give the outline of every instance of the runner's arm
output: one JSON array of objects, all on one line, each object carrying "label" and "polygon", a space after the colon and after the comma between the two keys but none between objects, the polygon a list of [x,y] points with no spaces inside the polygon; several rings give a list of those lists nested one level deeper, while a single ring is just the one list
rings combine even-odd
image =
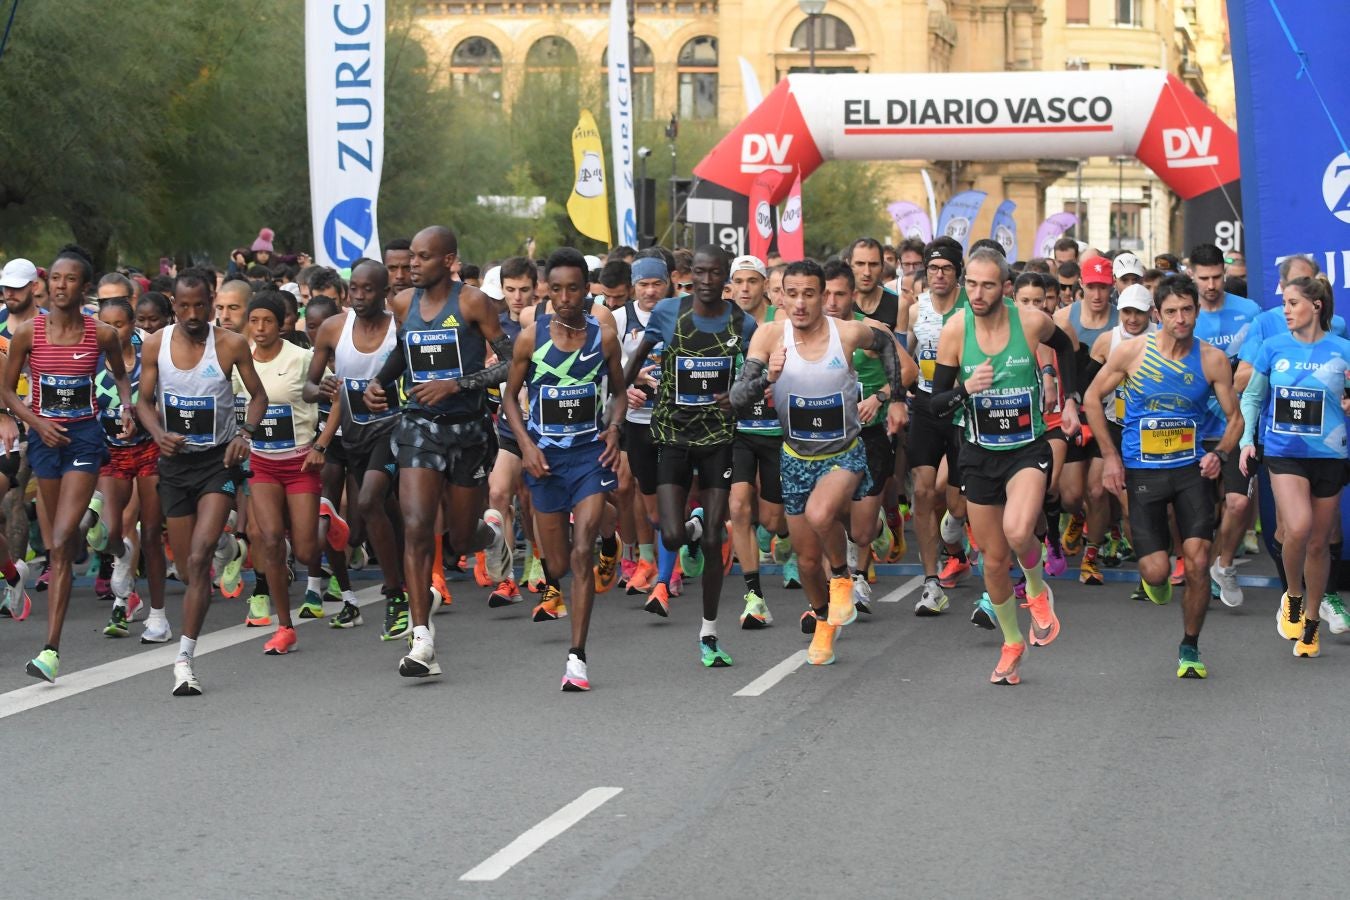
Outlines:
[{"label": "runner's arm", "polygon": [[964,312],[953,315],[943,327],[939,337],[930,408],[935,415],[941,418],[951,418],[963,405],[970,394],[965,384],[958,380],[960,369],[960,348],[963,340],[965,327]]},{"label": "runner's arm", "polygon": [[406,372],[407,363],[406,356],[401,347],[397,347],[386,358],[380,370],[372,381],[379,384],[386,393],[392,391],[395,387],[399,378]]},{"label": "runner's arm", "polygon": [[1129,343],[1122,343],[1108,357],[1106,363],[1089,385],[1083,399],[1081,407],[1101,451],[1102,458],[1107,461],[1118,460],[1120,456],[1109,431],[1102,398],[1112,394],[1127,374],[1128,363],[1136,351]]},{"label": "runner's arm", "polygon": [[455,380],[461,390],[476,390],[499,385],[510,368],[513,351],[511,339],[499,330],[498,334],[491,342],[491,348],[498,358],[497,362],[476,372],[461,376]]},{"label": "runner's arm", "polygon": [[626,386],[633,386],[639,373],[646,363],[649,354],[657,344],[649,339],[645,338],[636,349],[624,369],[624,382]]},{"label": "runner's arm", "polygon": [[17,394],[17,387],[24,366],[28,360],[32,345],[33,330],[31,320],[17,327],[11,340],[8,358],[4,373],[3,384],[0,384],[0,396],[3,400],[7,410],[21,421],[30,429],[36,426],[37,418],[30,408]]},{"label": "runner's arm", "polygon": [[148,336],[142,346],[141,373],[139,384],[139,398],[136,404],[137,418],[142,427],[157,443],[166,432],[159,422],[156,406],[159,350],[163,335],[162,331]]},{"label": "runner's arm", "polygon": [[1243,420],[1243,429],[1239,444],[1242,447],[1254,446],[1256,430],[1258,426],[1261,412],[1268,394],[1269,384],[1267,376],[1252,370],[1246,387],[1242,393],[1240,407]]},{"label": "runner's arm", "polygon": [[[302,396],[306,402],[316,403],[322,398],[321,385],[327,374],[333,355],[333,346],[332,333],[338,333],[343,320],[343,316],[332,316],[321,325],[316,337],[307,378],[302,390]],[[346,315],[355,315],[351,311]]]},{"label": "runner's arm", "polygon": [[509,368],[506,380],[506,387],[501,398],[502,412],[510,426],[513,435],[520,447],[533,446],[533,442],[529,434],[519,400],[527,374],[535,339],[534,325],[532,323],[522,328],[515,342],[513,350],[507,353],[505,358],[509,361]]},{"label": "runner's arm", "polygon": [[765,390],[769,384],[768,361],[771,350],[772,333],[779,329],[767,328],[758,329],[752,338],[745,358],[736,381],[729,390],[729,399],[733,409],[738,415],[743,414],[756,402],[765,395]]}]

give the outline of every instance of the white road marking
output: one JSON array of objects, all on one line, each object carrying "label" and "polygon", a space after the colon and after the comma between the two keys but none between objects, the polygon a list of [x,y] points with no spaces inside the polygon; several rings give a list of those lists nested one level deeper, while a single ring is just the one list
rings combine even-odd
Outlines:
[{"label": "white road marking", "polygon": [[764,673],[733,695],[737,697],[756,697],[761,695],[806,662],[807,650],[799,650]]},{"label": "white road marking", "polygon": [[885,603],[891,603],[898,602],[916,589],[921,587],[924,581],[924,576],[919,575],[913,577],[888,594],[878,600],[878,602]]},{"label": "white road marking", "polygon": [[589,790],[522,834],[502,849],[477,866],[460,876],[460,881],[494,881],[553,839],[557,837],[623,790],[618,787],[597,787]]},{"label": "white road marking", "polygon": [[[60,675],[55,685],[42,682],[0,694],[0,719],[11,716],[173,664],[178,654],[178,642],[176,637],[165,644],[91,668]],[[242,624],[204,634],[195,653],[198,657],[256,639],[269,637],[275,630],[268,628],[250,628]],[[381,585],[377,584],[357,592],[358,605],[365,606],[382,600]],[[292,620],[297,626],[320,620],[298,619],[298,609],[292,611]]]}]

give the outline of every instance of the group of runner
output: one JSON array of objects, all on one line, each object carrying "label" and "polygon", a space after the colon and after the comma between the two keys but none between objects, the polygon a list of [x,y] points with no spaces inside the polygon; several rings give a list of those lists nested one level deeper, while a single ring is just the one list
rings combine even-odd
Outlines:
[{"label": "group of runner", "polygon": [[[252,568],[245,624],[274,628],[263,652],[283,656],[297,647],[290,597],[296,570],[306,580],[298,615],[345,629],[364,624],[349,573],[377,557],[385,594],[382,640],[407,642],[400,675],[439,676],[432,616],[452,601],[445,570],[464,560],[494,608],[540,593],[533,621],[571,620],[562,690],[588,691],[587,640],[594,597],[620,585],[663,618],[688,578],[701,581],[699,660],[710,669],[734,664],[719,631],[724,578],[740,562],[744,631],[772,626],[760,561],[781,564],[785,586],[802,588],[809,664],[832,664],[839,631],[870,612],[876,562],[900,562],[911,524],[924,576],[915,614],[937,617],[951,605],[947,593],[981,565],[984,587],[970,620],[1003,636],[991,682],[1017,685],[1028,646],[1049,646],[1061,633],[1051,583],[1081,551],[1080,582],[1102,585],[1101,567],[1138,559],[1137,599],[1163,604],[1184,584],[1177,676],[1206,678],[1197,643],[1212,593],[1230,607],[1244,602],[1235,566],[1255,519],[1254,472],[1264,464],[1279,514],[1265,525],[1284,585],[1276,623],[1298,657],[1317,657],[1321,619],[1337,634],[1350,628],[1340,597],[1328,589],[1331,558],[1339,558],[1339,494],[1346,479],[1349,346],[1328,285],[1310,261],[1295,256],[1281,268],[1282,306],[1269,311],[1224,290],[1224,254],[1209,244],[1192,248],[1188,269],[1147,288],[1133,254],[1081,258],[1081,298],[1042,262],[1013,271],[996,242],[908,241],[897,250],[862,237],[838,260],[773,266],[708,245],[679,257],[662,248],[614,251],[603,267],[569,247],[540,260],[507,258],[473,283],[462,277],[454,232],[436,225],[354,264],[347,278],[316,267],[297,295],[194,268],[178,273],[167,298],[112,272],[96,282],[88,254],[68,246],[42,276],[27,259],[4,266],[0,438],[0,572],[6,580],[0,616],[27,618],[33,589],[48,593],[48,633],[27,672],[54,683],[75,566],[88,547],[103,563],[95,591],[113,602],[105,635],[123,638],[150,599],[141,642],[170,642],[165,579],[184,583],[173,694],[201,694],[194,656],[213,591],[239,598]],[[36,579],[25,558],[29,481],[46,561]],[[517,578],[517,530],[525,546]]]}]

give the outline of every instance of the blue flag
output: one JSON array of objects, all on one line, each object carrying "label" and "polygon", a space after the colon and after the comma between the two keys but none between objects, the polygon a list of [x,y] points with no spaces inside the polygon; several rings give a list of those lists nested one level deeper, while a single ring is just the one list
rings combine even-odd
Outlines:
[{"label": "blue flag", "polygon": [[993,219],[990,237],[1001,245],[1010,264],[1018,260],[1018,251],[1017,228],[1013,215],[1016,205],[1013,201],[1005,199],[999,206],[996,211]]},{"label": "blue flag", "polygon": [[960,242],[964,250],[968,249],[970,236],[973,224],[987,195],[985,191],[969,190],[953,196],[944,207],[939,217],[938,234],[950,236]]}]

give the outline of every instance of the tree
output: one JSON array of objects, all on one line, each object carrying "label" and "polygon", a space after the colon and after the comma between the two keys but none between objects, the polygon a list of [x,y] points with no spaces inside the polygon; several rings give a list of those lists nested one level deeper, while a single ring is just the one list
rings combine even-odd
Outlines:
[{"label": "tree", "polygon": [[884,182],[877,166],[869,163],[834,161],[825,164],[803,182],[802,191],[804,239],[807,256],[822,260],[839,252],[861,236],[873,236],[883,240],[890,230],[884,209],[885,197],[877,191],[877,185]]}]

